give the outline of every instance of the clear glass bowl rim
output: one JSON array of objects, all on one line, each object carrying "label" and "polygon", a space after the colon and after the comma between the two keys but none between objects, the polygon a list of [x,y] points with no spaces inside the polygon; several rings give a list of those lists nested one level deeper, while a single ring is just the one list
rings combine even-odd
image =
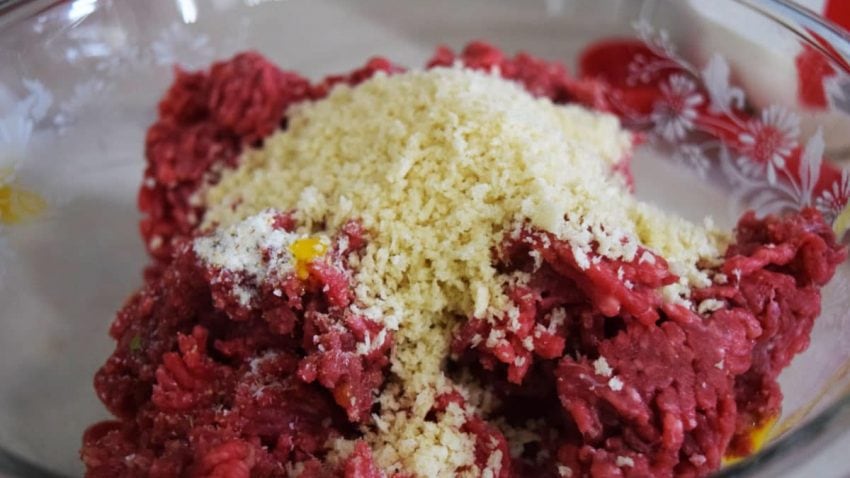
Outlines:
[{"label": "clear glass bowl rim", "polygon": [[[841,426],[850,420],[850,388],[848,388],[837,401],[798,428],[771,442],[758,453],[720,470],[712,476],[716,478],[749,477],[769,468],[788,466],[787,472],[797,464],[786,458],[792,451],[814,456],[814,454],[804,452],[816,450],[819,445],[844,433],[850,433],[850,428],[845,429]],[[753,10],[783,27],[803,42],[819,51],[837,65],[850,65],[850,35],[842,28],[803,7],[788,0],[731,0]],[[68,0],[0,0],[0,34],[5,26],[31,17]],[[14,454],[0,446],[0,478],[66,478]],[[833,49],[824,48],[821,42],[827,42]]]}]

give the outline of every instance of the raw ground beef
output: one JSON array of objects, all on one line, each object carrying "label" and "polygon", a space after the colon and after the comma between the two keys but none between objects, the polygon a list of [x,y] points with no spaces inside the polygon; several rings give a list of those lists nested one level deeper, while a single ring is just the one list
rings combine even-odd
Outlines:
[{"label": "raw ground beef", "polygon": [[296,73],[281,70],[254,51],[237,55],[229,60],[213,64],[208,72],[187,72],[175,67],[175,80],[159,104],[159,118],[149,129],[145,144],[146,170],[138,198],[138,206],[144,217],[140,224],[140,231],[148,251],[156,261],[149,271],[153,275],[173,257],[174,244],[195,234],[203,218],[205,208],[194,195],[202,186],[216,183],[223,169],[236,167],[240,153],[244,148],[259,146],[264,138],[285,124],[285,112],[292,104],[309,99],[320,99],[337,83],[358,84],[379,71],[390,73],[404,71],[381,57],[372,58],[365,66],[345,75],[331,75],[315,86]]},{"label": "raw ground beef", "polygon": [[[351,275],[342,257],[364,246],[364,232],[353,222],[339,232],[327,257],[310,263],[308,279],[291,276],[260,284],[204,267],[190,246],[205,211],[195,198],[199,188],[216,182],[222,169],[237,166],[239,153],[286,124],[286,108],[299,101],[324,97],[336,83],[357,84],[379,71],[391,74],[404,70],[380,57],[349,74],[331,76],[313,85],[296,73],[282,71],[255,53],[243,53],[204,72],[175,71],[175,81],[159,105],[159,118],[146,137],[147,170],[139,196],[142,235],[153,260],[144,288],[128,299],[109,330],[118,345],[94,379],[98,396],[117,419],[90,426],[83,439],[82,457],[89,477],[272,477],[299,469],[302,476],[382,477],[365,442],[357,441],[350,456],[338,464],[325,463],[327,440],[334,437],[359,438],[357,425],[370,422],[372,400],[386,377],[392,336],[365,354],[357,353],[357,344],[380,332],[382,326],[351,309]],[[517,308],[494,321],[471,317],[454,334],[448,374],[472,376],[498,396],[500,405],[485,415],[470,413],[463,430],[475,437],[476,465],[493,476],[588,477],[703,476],[718,468],[725,453],[744,454],[750,451],[749,432],[777,415],[782,397],[775,379],[796,353],[804,350],[820,304],[820,290],[846,255],[817,211],[806,210],[783,217],[743,216],[723,264],[714,268],[715,285],[692,292],[695,303],[711,301],[719,306],[703,315],[663,301],[658,289],[677,280],[662,257],[640,250],[642,260],[629,263],[600,258],[583,270],[576,263],[569,245],[530,227],[504,241],[495,254],[499,270],[516,278],[506,292]],[[428,66],[462,63],[471,68],[497,69],[503,77],[520,82],[531,94],[608,111],[606,83],[572,77],[563,66],[522,53],[510,58],[486,43],[473,42],[458,54],[440,47]],[[459,392],[440,396],[432,413],[441,414],[450,406],[469,408]],[[516,450],[509,444],[510,429],[524,428],[534,436]],[[233,285],[250,285],[257,295],[246,307],[233,293]],[[290,215],[281,215],[276,226],[291,231],[296,224]],[[616,169],[630,180],[628,157]]]},{"label": "raw ground beef", "polygon": [[[209,71],[187,72],[175,67],[175,80],[159,104],[159,118],[149,129],[145,142],[146,171],[138,196],[138,206],[144,217],[140,223],[140,232],[148,251],[155,260],[148,272],[155,275],[173,256],[174,244],[195,233],[203,218],[205,207],[199,203],[196,193],[202,186],[216,183],[223,169],[235,167],[243,148],[259,146],[264,138],[286,123],[285,113],[288,107],[300,101],[322,99],[336,83],[356,85],[380,71],[387,74],[402,72],[403,68],[381,57],[373,57],[364,66],[346,74],[331,75],[312,85],[297,73],[281,70],[255,52],[246,52],[212,65]],[[609,110],[601,81],[574,79],[560,63],[548,62],[524,53],[508,59],[499,49],[482,42],[472,42],[458,57],[444,46],[438,49],[428,66],[450,65],[459,60],[471,68],[487,69],[498,68],[503,77],[521,82],[534,95],[547,97],[558,103],[574,102],[605,111]],[[615,168],[632,184],[627,157]]]},{"label": "raw ground beef", "polygon": [[[256,299],[248,307],[240,305],[232,292],[234,283],[249,284],[251,277],[222,277],[219,271],[204,266],[188,244],[178,245],[173,261],[127,302],[118,315],[109,333],[118,342],[115,351],[94,378],[98,397],[118,419],[93,426],[85,433],[82,457],[90,477],[143,476],[251,477],[282,476],[287,464],[311,463],[318,476],[336,473],[321,462],[328,438],[353,436],[357,424],[367,419],[374,395],[384,379],[392,335],[360,354],[357,349],[367,335],[376,336],[384,327],[350,309],[350,287],[342,258],[365,244],[361,229],[350,223],[333,242],[336,247],[323,258],[310,263],[306,280],[289,276],[258,285]],[[338,471],[345,476],[366,477],[372,459],[361,447]],[[279,227],[291,222],[283,216]]]},{"label": "raw ground beef", "polygon": [[745,455],[753,450],[746,431],[765,423],[779,414],[782,396],[777,380],[781,371],[789,365],[794,356],[808,347],[811,329],[820,311],[820,289],[831,279],[837,265],[847,258],[847,251],[836,246],[833,232],[816,210],[810,208],[782,219],[772,216],[759,221],[752,212],[744,215],[738,223],[736,242],[727,250],[726,260],[719,270],[731,279],[730,284],[716,286],[697,291],[697,298],[712,297],[726,301],[730,309],[746,310],[758,320],[761,332],[753,344],[752,366],[735,379],[735,393],[738,406],[738,422],[731,450],[732,454]]},{"label": "raw ground beef", "polygon": [[202,185],[216,182],[222,169],[236,166],[241,149],[256,144],[278,128],[288,106],[309,97],[309,82],[297,74],[280,70],[257,53],[249,52],[237,55],[228,61],[213,64],[209,72],[186,72],[176,67],[174,82],[159,104],[159,118],[149,130],[145,142],[146,169],[137,204],[145,217],[140,224],[140,231],[149,252],[160,264],[167,263],[174,254],[174,245],[181,239],[192,235],[200,223],[205,209],[192,197]]},{"label": "raw ground beef", "polygon": [[[725,453],[745,454],[751,451],[750,432],[778,415],[781,395],[776,379],[780,371],[806,346],[813,322],[820,310],[820,290],[847,256],[818,212],[808,209],[782,218],[772,216],[759,220],[750,212],[739,221],[736,240],[717,272],[727,276],[727,283],[695,291],[695,299],[721,301],[717,310],[701,316],[682,305],[663,304],[658,288],[675,280],[661,256],[628,263],[601,258],[584,271],[577,265],[570,246],[543,232],[526,229],[516,238],[507,237],[500,254],[503,271],[524,277],[508,292],[520,311],[496,321],[474,318],[467,321],[454,336],[453,353],[462,365],[477,371],[483,383],[493,383],[493,374],[504,378],[495,389],[507,405],[486,418],[521,422],[539,417],[552,422],[558,438],[517,458],[516,470],[534,470],[534,476],[558,476],[558,466],[566,466],[576,476],[610,477],[627,476],[704,476],[718,468]],[[531,416],[521,409],[536,410]]]}]

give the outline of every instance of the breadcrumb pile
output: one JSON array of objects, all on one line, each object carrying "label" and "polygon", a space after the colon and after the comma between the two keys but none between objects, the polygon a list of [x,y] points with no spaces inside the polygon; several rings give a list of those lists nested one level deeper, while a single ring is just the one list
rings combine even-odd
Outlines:
[{"label": "breadcrumb pile", "polygon": [[[522,86],[489,73],[454,66],[391,75],[379,74],[357,86],[337,85],[325,99],[295,105],[288,110],[288,127],[266,139],[262,148],[245,152],[238,168],[224,173],[219,183],[200,192],[197,199],[208,206],[203,228],[228,227],[268,209],[294,210],[304,235],[336,230],[351,219],[359,220],[370,235],[367,250],[349,258],[355,276],[357,304],[365,310],[373,310],[386,327],[396,332],[396,345],[391,358],[391,376],[377,400],[381,409],[365,432],[379,466],[388,471],[413,470],[420,476],[442,476],[474,463],[474,438],[460,430],[469,412],[451,404],[439,419],[425,418],[439,394],[458,390],[474,407],[482,392],[448,378],[443,371],[453,328],[464,317],[485,318],[502,314],[513,306],[503,292],[509,279],[494,268],[493,252],[506,236],[528,224],[568,241],[581,268],[600,257],[638,262],[639,245],[665,258],[681,280],[664,291],[666,300],[688,304],[690,290],[710,283],[699,266],[717,260],[729,240],[721,232],[673,217],[635,199],[613,167],[630,153],[634,140],[614,116],[531,96]],[[353,445],[340,440],[335,446],[341,455]]]}]

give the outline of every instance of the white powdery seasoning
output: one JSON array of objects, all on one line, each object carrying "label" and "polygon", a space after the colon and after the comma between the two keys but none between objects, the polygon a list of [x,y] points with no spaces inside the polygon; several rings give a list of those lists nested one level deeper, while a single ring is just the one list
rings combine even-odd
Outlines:
[{"label": "white powdery seasoning", "polygon": [[[289,247],[302,236],[274,227],[277,211],[268,209],[227,227],[218,229],[210,235],[196,238],[193,243],[193,250],[200,260],[208,266],[223,271],[228,271],[234,274],[253,278],[259,283],[274,275],[284,275],[293,269],[293,259]],[[243,305],[247,305],[254,292],[237,285],[235,292]]]}]

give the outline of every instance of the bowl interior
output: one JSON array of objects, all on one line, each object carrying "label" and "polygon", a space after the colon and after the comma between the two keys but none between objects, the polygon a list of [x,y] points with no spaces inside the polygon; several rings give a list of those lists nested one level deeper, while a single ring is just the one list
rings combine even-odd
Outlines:
[{"label": "bowl interior", "polygon": [[[763,70],[772,78],[794,78],[796,73],[788,52],[798,48],[801,40],[769,19],[731,1],[717,4],[745,17],[744,26],[710,17],[688,2],[613,0],[609,2],[551,0],[536,2],[474,0],[461,3],[445,0],[429,2],[298,0],[276,1],[248,0],[154,0],[146,2],[77,0],[63,3],[35,2],[0,26],[0,171],[14,171],[9,185],[40,195],[47,207],[38,217],[20,224],[0,224],[0,445],[13,455],[61,475],[78,476],[82,470],[78,457],[81,433],[89,423],[108,417],[92,389],[92,376],[114,347],[106,332],[115,311],[139,284],[146,258],[137,230],[135,198],[143,167],[144,133],[155,116],[156,101],[170,82],[173,63],[194,69],[247,48],[256,49],[282,66],[314,77],[351,69],[376,53],[408,65],[421,65],[439,43],[459,47],[471,39],[484,38],[508,51],[523,50],[573,66],[580,48],[601,37],[638,37],[642,20],[664,34],[682,57],[694,65],[705,65],[718,53],[731,65],[731,82],[738,82],[756,107],[788,103],[789,82],[769,81]],[[850,294],[850,266],[844,264],[823,294],[823,313],[812,334],[812,346],[783,374],[784,410],[776,434],[789,433],[846,395],[850,377]],[[672,150],[650,140],[634,161],[637,195],[698,222],[709,214],[721,227],[732,227],[742,211],[754,206],[756,199],[722,178],[720,161],[711,161],[701,174]],[[800,110],[802,143],[822,124],[827,155],[840,156],[843,138],[829,133],[847,114],[836,110],[827,115]],[[741,48],[760,53],[742,61]]]}]

